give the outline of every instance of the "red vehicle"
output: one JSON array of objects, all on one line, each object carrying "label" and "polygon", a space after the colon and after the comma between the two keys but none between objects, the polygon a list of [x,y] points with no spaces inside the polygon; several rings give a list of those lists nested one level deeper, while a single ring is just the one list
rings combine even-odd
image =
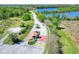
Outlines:
[{"label": "red vehicle", "polygon": [[40,32],[36,31],[35,30],[32,37],[35,38],[40,38]]}]

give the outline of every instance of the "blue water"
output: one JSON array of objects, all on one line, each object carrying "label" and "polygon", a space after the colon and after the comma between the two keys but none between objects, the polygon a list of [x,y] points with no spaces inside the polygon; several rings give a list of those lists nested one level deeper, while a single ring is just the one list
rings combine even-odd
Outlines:
[{"label": "blue water", "polygon": [[[79,17],[79,11],[72,11],[70,12],[58,13],[53,14],[55,13],[45,14],[45,16],[49,17],[53,16],[60,15],[60,17],[67,16],[65,17],[73,18],[77,16]],[[41,9],[36,9],[37,12],[41,12],[48,11],[54,11],[58,9],[59,8],[39,8]]]},{"label": "blue water", "polygon": [[56,8],[39,8],[41,9],[36,9],[37,12],[41,12],[48,11],[54,11],[58,9]]},{"label": "blue water", "polygon": [[60,15],[60,17],[66,16],[70,18],[72,17],[73,18],[77,16],[79,17],[79,11],[74,11],[72,12],[68,12],[62,13],[50,14],[45,14],[45,16],[49,17],[53,16]]}]

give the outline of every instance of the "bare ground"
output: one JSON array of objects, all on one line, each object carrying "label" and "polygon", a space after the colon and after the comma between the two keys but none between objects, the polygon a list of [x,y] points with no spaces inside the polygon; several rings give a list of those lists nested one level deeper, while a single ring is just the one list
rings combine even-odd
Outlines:
[{"label": "bare ground", "polygon": [[79,47],[79,21],[62,21],[60,25],[60,27],[63,27],[65,31],[69,32],[71,36],[72,36],[76,39],[73,40],[76,42],[77,47]]},{"label": "bare ground", "polygon": [[[60,53],[59,49],[60,51],[59,47],[60,49],[59,44],[58,40],[59,42],[59,36],[58,38],[57,34],[53,33],[50,33],[49,27],[48,29],[48,33],[49,31],[47,40],[46,51],[45,52],[49,54],[59,54]],[[50,21],[46,21],[46,25],[51,25],[51,22]]]}]

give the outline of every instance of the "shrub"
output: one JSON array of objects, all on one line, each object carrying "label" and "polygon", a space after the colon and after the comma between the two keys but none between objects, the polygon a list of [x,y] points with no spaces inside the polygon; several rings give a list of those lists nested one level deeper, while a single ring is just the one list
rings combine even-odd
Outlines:
[{"label": "shrub", "polygon": [[23,27],[25,27],[25,24],[22,22],[20,26]]},{"label": "shrub", "polygon": [[29,13],[25,13],[22,17],[24,21],[32,20],[31,19],[31,14]]},{"label": "shrub", "polygon": [[37,24],[36,28],[40,28],[41,27]]}]

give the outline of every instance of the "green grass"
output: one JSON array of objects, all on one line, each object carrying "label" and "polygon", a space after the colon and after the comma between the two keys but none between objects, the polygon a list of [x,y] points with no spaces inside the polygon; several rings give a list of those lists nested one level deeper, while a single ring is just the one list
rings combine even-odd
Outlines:
[{"label": "green grass", "polygon": [[60,12],[72,11],[78,11],[79,10],[79,6],[69,6],[65,7],[59,7],[58,10]]},{"label": "green grass", "polygon": [[77,46],[76,47],[76,42],[72,40],[75,39],[71,36],[69,36],[71,35],[63,30],[59,30],[58,33],[61,37],[60,36],[60,41],[62,48],[63,53],[66,54],[78,54],[79,52],[79,50]]},{"label": "green grass", "polygon": [[22,19],[17,17],[12,17],[14,18],[9,18],[12,19],[14,22],[14,26],[13,24],[9,27],[15,27],[20,26],[20,25],[22,21]]},{"label": "green grass", "polygon": [[11,37],[9,35],[6,40],[5,39],[3,43],[6,44],[12,44],[13,43]]}]

